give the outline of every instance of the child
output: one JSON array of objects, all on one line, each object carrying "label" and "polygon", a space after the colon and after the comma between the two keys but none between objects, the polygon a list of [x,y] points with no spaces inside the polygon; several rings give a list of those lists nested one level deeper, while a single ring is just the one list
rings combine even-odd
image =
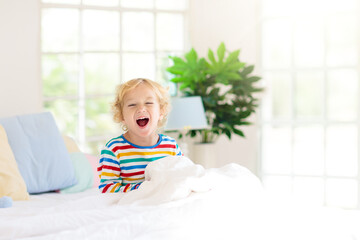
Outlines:
[{"label": "child", "polygon": [[169,96],[167,91],[159,84],[148,79],[138,78],[129,81],[118,86],[115,102],[113,104],[114,118],[115,122],[120,122],[125,133],[118,137],[112,139],[106,144],[101,153],[98,170],[99,176],[101,180],[99,188],[102,193],[113,192],[127,192],[138,188],[143,181],[145,176],[144,171],[148,163],[167,156],[182,155],[181,151],[174,139],[165,135],[157,133],[158,128],[165,124],[169,110]]}]

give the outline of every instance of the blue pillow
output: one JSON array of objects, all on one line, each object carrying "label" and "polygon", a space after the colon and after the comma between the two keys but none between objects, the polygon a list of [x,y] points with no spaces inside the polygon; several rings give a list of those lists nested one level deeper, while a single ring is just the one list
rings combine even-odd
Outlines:
[{"label": "blue pillow", "polygon": [[48,111],[44,113],[33,114],[4,118],[0,119],[0,123],[4,128],[7,134],[9,143],[14,154],[20,172],[26,184],[29,193],[38,193],[56,190],[68,187],[77,183],[74,168],[64,142],[60,134],[53,117]]}]

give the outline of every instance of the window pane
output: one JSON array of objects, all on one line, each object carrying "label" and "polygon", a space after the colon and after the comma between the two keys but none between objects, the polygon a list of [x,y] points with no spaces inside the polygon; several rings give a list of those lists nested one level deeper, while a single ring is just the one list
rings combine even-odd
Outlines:
[{"label": "window pane", "polygon": [[131,8],[139,8],[146,9],[153,8],[154,6],[154,0],[121,0],[121,5],[122,7]]},{"label": "window pane", "polygon": [[[177,92],[176,84],[168,80],[174,77],[174,75],[165,70],[172,65],[172,62],[169,58],[169,56],[172,56],[176,54],[168,53],[161,53],[157,55],[157,60],[156,58],[157,64],[157,68],[156,81],[163,85],[164,86],[169,87],[169,92],[171,96],[175,96]],[[180,53],[176,55],[181,55]]]},{"label": "window pane", "polygon": [[80,4],[81,0],[42,0],[43,3],[52,3],[67,4]]},{"label": "window pane", "polygon": [[110,53],[106,54],[106,53],[102,54],[101,53],[97,54],[84,54],[84,66],[85,80],[86,94],[104,94],[108,93],[113,94],[115,90],[116,85],[120,83],[119,70],[119,55]]},{"label": "window pane", "polygon": [[83,15],[83,19],[84,49],[88,51],[97,51],[104,50],[102,51],[111,50],[119,50],[119,12],[110,11],[88,10],[84,10]]},{"label": "window pane", "polygon": [[265,173],[278,174],[291,174],[291,129],[286,127],[279,127],[265,126],[263,129],[263,138],[262,151],[263,157],[262,168]]},{"label": "window pane", "polygon": [[341,125],[339,126],[334,126],[328,127],[327,131],[326,142],[326,155],[327,159],[326,164],[326,170],[327,174],[335,176],[356,176],[358,167],[357,158],[358,155],[357,150],[358,144],[357,127],[352,125]]},{"label": "window pane", "polygon": [[156,19],[156,37],[157,41],[156,42],[157,50],[164,50],[183,51],[184,45],[184,19],[182,15],[178,14],[158,13]]},{"label": "window pane", "polygon": [[119,0],[83,0],[83,4],[85,5],[89,5],[104,6],[118,6],[118,4]]},{"label": "window pane", "polygon": [[293,194],[296,200],[297,201],[302,204],[307,204],[311,205],[322,206],[324,203],[324,181],[322,178],[310,177],[295,177],[294,180],[294,187]]},{"label": "window pane", "polygon": [[348,121],[355,120],[357,117],[358,97],[358,75],[356,70],[331,70],[328,74],[328,116],[331,120]]},{"label": "window pane", "polygon": [[323,128],[320,126],[310,126],[308,127],[296,127],[294,130],[294,170],[295,174],[310,175],[322,175],[324,172],[324,137]]},{"label": "window pane", "polygon": [[86,136],[98,136],[110,134],[115,134],[119,131],[119,127],[113,120],[111,110],[111,104],[113,100],[113,97],[107,97],[105,98],[87,99],[85,108],[86,112]]},{"label": "window pane", "polygon": [[140,78],[138,77],[148,78],[152,80],[155,80],[155,59],[154,54],[150,54],[130,53],[126,53],[128,54],[123,54],[123,64],[122,71],[123,69],[122,77],[124,78],[122,78],[124,82],[134,78]]},{"label": "window pane", "polygon": [[291,54],[292,50],[291,48],[292,36],[291,38],[292,27],[291,22],[284,20],[270,20],[263,23],[262,40],[263,40],[262,47],[262,56],[263,64],[264,68],[286,68],[290,66],[291,60]]},{"label": "window pane", "polygon": [[170,10],[183,10],[187,9],[188,5],[186,4],[188,4],[187,0],[155,0],[156,2],[156,7],[157,9]]},{"label": "window pane", "polygon": [[357,200],[358,184],[356,180],[338,179],[329,179],[326,183],[326,201],[327,205],[334,207],[355,208],[357,207]]},{"label": "window pane", "polygon": [[61,100],[55,100],[57,101],[45,102],[44,104],[44,108],[52,113],[55,119],[57,125],[61,134],[63,135],[67,135],[71,137],[76,138],[78,126],[77,127],[78,121],[78,108],[77,101]]},{"label": "window pane", "polygon": [[265,90],[266,88],[263,104],[264,111],[263,115],[264,119],[268,120],[273,119],[290,119],[291,115],[291,75],[288,73],[264,73],[263,78],[266,83]]},{"label": "window pane", "polygon": [[47,97],[60,96],[73,95],[73,96],[77,95],[78,85],[78,56],[71,54],[67,55],[63,54],[53,54],[49,55],[43,55],[42,60],[42,68],[43,90],[43,95]]},{"label": "window pane", "polygon": [[294,41],[295,61],[296,66],[301,67],[319,67],[323,66],[324,54],[324,31],[322,19],[318,17],[314,17],[310,18],[302,18],[296,22],[295,31]]},{"label": "window pane", "polygon": [[356,15],[349,14],[345,15],[335,15],[329,18],[327,26],[327,36],[328,44],[327,59],[327,63],[331,66],[354,65],[358,64],[358,29],[359,31],[358,22],[358,18]]},{"label": "window pane", "polygon": [[86,143],[85,147],[84,152],[91,154],[95,156],[99,156],[102,149],[106,143],[106,142],[110,140],[110,137],[109,139],[105,139],[100,141],[94,141],[86,142]]},{"label": "window pane", "polygon": [[323,116],[323,114],[324,84],[323,85],[324,76],[323,72],[313,71],[309,72],[301,72],[297,73],[295,83],[295,113],[297,118],[302,119],[321,119]]},{"label": "window pane", "polygon": [[46,52],[73,51],[78,51],[79,12],[78,10],[74,9],[43,9],[42,14],[42,50]]},{"label": "window pane", "polygon": [[261,32],[261,63],[263,71],[262,75],[265,90],[261,102],[262,133],[261,146],[261,166],[266,180],[278,177],[271,181],[281,189],[281,181],[288,177],[288,183],[294,197],[302,203],[350,208],[359,208],[359,152],[360,141],[358,120],[360,115],[359,94],[359,36],[360,32],[359,0],[330,1],[322,0],[298,0],[294,1],[280,0],[261,0],[262,17]]},{"label": "window pane", "polygon": [[123,41],[122,46],[123,50],[128,51],[149,51],[154,50],[154,17],[153,13],[141,12],[123,12],[123,37],[122,41]]}]

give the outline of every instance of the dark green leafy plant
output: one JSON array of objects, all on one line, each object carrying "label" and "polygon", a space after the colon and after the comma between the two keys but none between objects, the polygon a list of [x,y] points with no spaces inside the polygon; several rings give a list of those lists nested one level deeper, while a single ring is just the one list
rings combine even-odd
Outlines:
[{"label": "dark green leafy plant", "polygon": [[240,49],[232,52],[227,52],[224,43],[221,43],[217,50],[217,58],[211,49],[208,50],[208,61],[204,58],[199,58],[196,51],[192,48],[183,58],[171,56],[170,58],[174,64],[166,70],[176,76],[170,80],[178,84],[181,92],[186,96],[201,96],[210,128],[201,130],[191,130],[186,134],[194,137],[200,134],[202,143],[207,143],[214,142],[220,135],[225,134],[230,140],[233,133],[234,134],[245,137],[243,132],[239,126],[252,124],[246,120],[254,113],[257,106],[257,100],[252,94],[263,90],[261,88],[253,86],[262,78],[251,75],[254,68],[253,64],[249,66],[239,60]]}]

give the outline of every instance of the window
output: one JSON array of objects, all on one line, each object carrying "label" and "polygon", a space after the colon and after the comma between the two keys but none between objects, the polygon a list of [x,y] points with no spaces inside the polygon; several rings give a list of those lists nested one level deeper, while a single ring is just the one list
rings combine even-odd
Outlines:
[{"label": "window", "polygon": [[98,154],[100,147],[109,139],[119,134],[120,128],[113,122],[109,104],[113,100],[116,84],[138,77],[146,77],[157,81],[164,85],[169,85],[169,77],[165,69],[170,64],[168,55],[180,55],[184,53],[186,40],[185,29],[187,5],[186,0],[53,0],[42,0],[41,9],[41,61],[43,88],[43,103],[45,109],[52,112],[61,132],[75,138],[83,151]]},{"label": "window", "polygon": [[262,74],[265,85],[265,96],[262,101],[261,122],[261,176],[267,191],[285,196],[293,196],[303,202],[312,204],[348,208],[360,208],[359,139],[360,128],[359,83],[360,67],[359,63],[360,47],[359,31],[360,27],[360,9],[359,2],[355,0],[333,1],[310,1],[262,0],[261,53]]}]

